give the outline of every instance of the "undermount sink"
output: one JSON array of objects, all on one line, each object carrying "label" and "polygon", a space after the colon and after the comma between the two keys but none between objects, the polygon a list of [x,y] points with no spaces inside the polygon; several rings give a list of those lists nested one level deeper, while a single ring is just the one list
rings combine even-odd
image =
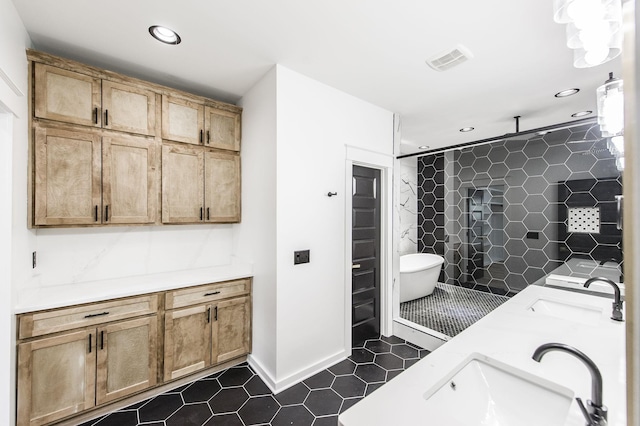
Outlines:
[{"label": "undermount sink", "polygon": [[564,424],[574,395],[571,390],[562,386],[481,354],[473,353],[441,381],[424,394],[428,410],[428,418],[424,419],[426,424],[457,426],[469,425],[496,426],[516,425],[523,426],[559,426]]},{"label": "undermount sink", "polygon": [[551,299],[539,298],[526,309],[539,314],[577,322],[584,324],[594,325],[598,323],[602,316],[602,309],[598,307],[584,305],[572,304]]}]

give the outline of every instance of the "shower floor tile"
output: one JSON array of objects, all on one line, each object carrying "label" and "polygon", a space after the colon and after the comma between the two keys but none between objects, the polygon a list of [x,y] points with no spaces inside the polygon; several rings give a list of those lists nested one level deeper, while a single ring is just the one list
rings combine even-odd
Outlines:
[{"label": "shower floor tile", "polygon": [[432,294],[425,297],[400,304],[400,314],[402,318],[451,337],[455,336],[509,299],[509,297],[497,295],[442,283],[438,283]]}]

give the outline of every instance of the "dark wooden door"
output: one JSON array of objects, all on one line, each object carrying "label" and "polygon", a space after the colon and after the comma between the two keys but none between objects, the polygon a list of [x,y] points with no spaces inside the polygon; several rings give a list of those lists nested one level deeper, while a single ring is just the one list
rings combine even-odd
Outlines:
[{"label": "dark wooden door", "polygon": [[353,170],[352,212],[352,344],[355,346],[370,338],[377,338],[380,333],[380,185],[380,170],[372,169],[354,165]]}]

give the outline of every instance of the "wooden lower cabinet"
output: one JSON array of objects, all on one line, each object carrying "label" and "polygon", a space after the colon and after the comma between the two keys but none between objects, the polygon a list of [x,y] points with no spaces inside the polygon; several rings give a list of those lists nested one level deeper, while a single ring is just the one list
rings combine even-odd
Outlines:
[{"label": "wooden lower cabinet", "polygon": [[131,320],[99,327],[97,331],[97,359],[96,404],[100,405],[151,387],[157,383],[157,316]]},{"label": "wooden lower cabinet", "polygon": [[157,316],[146,317],[75,331],[18,344],[18,426],[28,425],[33,426],[47,424],[99,405],[131,394],[155,385],[157,372],[156,350],[157,342]]},{"label": "wooden lower cabinet", "polygon": [[182,309],[168,310],[165,315],[164,381],[167,381],[178,378],[208,367],[211,363],[211,305],[202,304]]},{"label": "wooden lower cabinet", "polygon": [[95,350],[95,328],[71,332],[51,337],[42,338],[18,345],[17,414],[17,426],[30,425],[43,425],[93,407],[95,403],[95,375],[96,371]]},{"label": "wooden lower cabinet", "polygon": [[232,280],[86,304],[21,314],[17,318],[18,343],[17,348],[17,426],[43,426],[70,419],[86,411],[104,407],[111,403],[228,361],[239,360],[251,352],[251,277]]},{"label": "wooden lower cabinet", "polygon": [[165,317],[165,340],[164,377],[166,381],[178,378],[220,363],[245,355],[250,352],[251,330],[250,312],[251,313],[250,297],[245,296],[208,304],[201,304],[181,309],[167,310]]},{"label": "wooden lower cabinet", "polygon": [[231,300],[219,302],[216,306],[217,308],[217,320],[213,324],[213,353],[212,358],[214,364],[221,363],[251,352],[251,309],[249,297],[240,297]]}]

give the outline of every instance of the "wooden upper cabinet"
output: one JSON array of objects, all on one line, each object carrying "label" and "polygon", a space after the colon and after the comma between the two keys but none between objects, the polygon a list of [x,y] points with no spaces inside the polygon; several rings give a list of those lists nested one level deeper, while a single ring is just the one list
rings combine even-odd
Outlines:
[{"label": "wooden upper cabinet", "polygon": [[35,63],[35,102],[34,117],[74,124],[105,128],[120,131],[151,136],[155,135],[156,105],[156,93],[140,85],[119,83],[39,63]]},{"label": "wooden upper cabinet", "polygon": [[108,324],[97,329],[96,342],[97,364],[96,395],[96,404],[103,404],[151,387],[157,383],[157,315],[121,322]]},{"label": "wooden upper cabinet", "polygon": [[35,140],[34,144],[35,156],[34,172],[35,178],[34,225],[95,224],[101,222],[101,146],[100,137],[89,131],[73,131],[42,127],[37,127],[35,131]]},{"label": "wooden upper cabinet", "polygon": [[157,193],[155,180],[156,172],[156,161],[155,144],[153,140],[125,135],[104,137],[102,142],[103,156],[102,162],[103,198],[103,222],[117,224],[153,223],[156,217]]},{"label": "wooden upper cabinet", "polygon": [[65,70],[36,62],[35,67],[35,96],[34,111],[35,117],[94,127],[101,127],[101,119],[99,111],[101,106],[101,83],[100,79],[79,73]]},{"label": "wooden upper cabinet", "polygon": [[140,87],[105,80],[102,83],[102,112],[103,127],[109,129],[151,136],[155,135],[156,105],[156,93],[150,90]]},{"label": "wooden upper cabinet", "polygon": [[195,147],[168,145],[163,145],[162,152],[162,223],[191,223],[203,221],[204,209],[203,203],[204,195],[203,164],[204,150]]},{"label": "wooden upper cabinet", "polygon": [[96,375],[95,350],[95,329],[76,331],[24,343],[18,344],[17,401],[17,426],[31,426],[44,425],[95,406],[95,379]]},{"label": "wooden upper cabinet", "polygon": [[205,221],[212,222],[240,222],[240,157],[235,154],[227,153],[216,151],[208,151],[204,153],[205,203]]},{"label": "wooden upper cabinet", "polygon": [[240,114],[238,113],[214,108],[207,106],[205,109],[205,145],[215,148],[240,152]]},{"label": "wooden upper cabinet", "polygon": [[182,98],[162,95],[162,138],[169,140],[197,145],[202,144],[204,137],[204,105],[195,101],[189,100]]}]

